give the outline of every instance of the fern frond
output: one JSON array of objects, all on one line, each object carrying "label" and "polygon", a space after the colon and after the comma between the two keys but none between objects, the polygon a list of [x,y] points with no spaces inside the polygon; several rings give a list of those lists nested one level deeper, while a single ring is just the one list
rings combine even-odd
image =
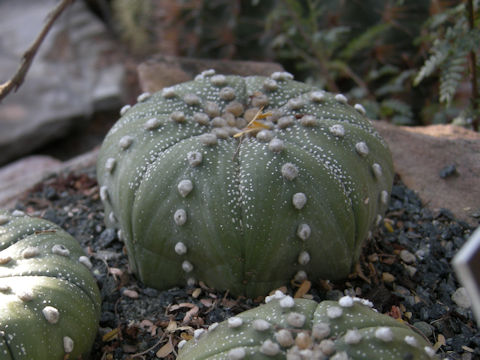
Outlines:
[{"label": "fern frond", "polygon": [[421,68],[414,80],[414,86],[416,86],[424,79],[434,73],[437,69],[445,60],[447,58],[448,52],[446,49],[443,49],[438,51],[433,52]]},{"label": "fern frond", "polygon": [[440,75],[440,102],[444,103],[448,105],[450,104],[455,94],[459,84],[463,80],[466,63],[466,54],[459,54],[462,55],[451,59],[442,67]]},{"label": "fern frond", "polygon": [[346,60],[351,59],[355,55],[364,49],[371,47],[373,41],[392,26],[388,23],[380,23],[369,28],[359,36],[350,41],[342,52],[340,52],[339,57]]}]

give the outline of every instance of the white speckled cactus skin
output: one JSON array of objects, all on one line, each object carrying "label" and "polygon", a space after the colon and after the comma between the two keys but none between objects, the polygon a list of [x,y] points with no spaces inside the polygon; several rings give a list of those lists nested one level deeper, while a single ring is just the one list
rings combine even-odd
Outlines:
[{"label": "white speckled cactus skin", "polygon": [[337,360],[429,360],[435,357],[435,352],[421,336],[402,323],[386,315],[381,314],[370,308],[371,304],[365,300],[346,296],[337,301],[324,301],[320,303],[304,299],[294,299],[278,291],[275,295],[267,299],[268,303],[242,313],[219,324],[213,324],[206,330],[196,330],[192,340],[180,343],[178,360],[238,360],[242,359],[269,360],[277,359],[298,360],[324,359]]},{"label": "white speckled cactus skin", "polygon": [[[122,108],[122,116],[107,135],[99,154],[97,172],[101,197],[105,205],[107,225],[118,228],[127,246],[131,267],[147,285],[163,289],[201,280],[218,289],[229,289],[233,294],[262,295],[294,278],[298,280],[339,279],[347,276],[358,258],[361,246],[371,227],[386,208],[393,179],[393,169],[390,151],[365,116],[363,106],[350,107],[343,95],[333,95],[294,80],[289,73],[275,73],[270,77],[246,77],[218,75],[207,70],[191,82],[179,84],[152,95],[143,93],[135,106]],[[265,115],[254,124],[247,125],[261,108]]]},{"label": "white speckled cactus skin", "polygon": [[100,295],[94,279],[90,272],[91,263],[75,239],[53,223],[41,219],[28,217],[21,212],[0,211],[0,360],[55,360],[87,358],[96,335],[100,312]]}]

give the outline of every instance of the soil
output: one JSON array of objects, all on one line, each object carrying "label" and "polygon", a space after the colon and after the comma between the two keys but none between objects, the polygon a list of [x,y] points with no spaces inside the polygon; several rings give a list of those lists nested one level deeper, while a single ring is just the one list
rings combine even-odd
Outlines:
[{"label": "soil", "polygon": [[[92,260],[93,272],[102,294],[102,311],[97,338],[92,351],[92,360],[135,359],[175,359],[178,341],[192,337],[193,330],[222,320],[260,304],[263,299],[234,298],[226,292],[218,292],[201,283],[194,287],[178,288],[162,291],[146,287],[130,272],[124,246],[112,229],[105,229],[103,207],[99,198],[94,167],[77,172],[53,175],[38,185],[17,202],[16,208],[30,215],[42,217],[61,226],[78,240]],[[355,273],[343,282],[325,282],[311,287],[308,282],[301,284],[286,284],[282,290],[293,296],[303,296],[316,300],[337,299],[345,294],[358,296],[371,300],[378,310],[411,325],[426,337],[438,351],[439,358],[456,360],[480,359],[480,334],[470,309],[459,306],[452,299],[459,287],[450,263],[454,255],[474,230],[466,223],[456,220],[447,209],[434,212],[423,206],[417,196],[396,178],[389,209],[383,221],[367,241]]]}]

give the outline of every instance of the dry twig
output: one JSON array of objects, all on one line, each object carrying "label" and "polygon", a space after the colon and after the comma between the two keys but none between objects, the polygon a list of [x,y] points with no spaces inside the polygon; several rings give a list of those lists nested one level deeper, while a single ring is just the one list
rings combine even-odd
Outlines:
[{"label": "dry twig", "polygon": [[51,28],[53,24],[63,11],[66,8],[76,0],[63,0],[48,14],[46,22],[41,31],[37,36],[35,40],[25,52],[22,57],[20,65],[16,72],[11,79],[0,85],[0,101],[8,95],[12,90],[16,91],[22,84],[38,50],[38,49]]}]

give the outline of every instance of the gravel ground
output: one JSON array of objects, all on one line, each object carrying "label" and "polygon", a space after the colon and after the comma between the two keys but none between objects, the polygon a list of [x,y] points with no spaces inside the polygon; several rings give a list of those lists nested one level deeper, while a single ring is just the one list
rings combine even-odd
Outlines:
[{"label": "gravel ground", "polygon": [[[112,230],[106,229],[103,222],[103,207],[99,199],[94,168],[89,168],[79,173],[68,173],[52,176],[40,184],[18,201],[16,208],[25,211],[30,215],[43,217],[63,227],[77,239],[91,258],[94,265],[93,271],[101,291],[103,304],[99,331],[92,353],[92,359],[175,359],[177,344],[181,339],[191,337],[193,330],[224,319],[259,304],[262,299],[232,298],[229,294],[215,291],[202,284],[191,288],[175,288],[164,292],[143,286],[130,272],[123,245]],[[445,209],[435,212],[423,207],[417,196],[397,180],[392,192],[391,204],[383,222],[365,245],[356,273],[344,282],[325,282],[313,288],[307,284],[285,284],[284,291],[292,295],[309,297],[319,301],[326,299],[337,299],[345,293],[370,299],[377,309],[413,326],[428,338],[442,359],[480,359],[480,335],[471,311],[461,306],[465,297],[455,277],[450,263],[453,256],[464,243],[473,230],[468,224],[455,220],[451,213]]]}]

